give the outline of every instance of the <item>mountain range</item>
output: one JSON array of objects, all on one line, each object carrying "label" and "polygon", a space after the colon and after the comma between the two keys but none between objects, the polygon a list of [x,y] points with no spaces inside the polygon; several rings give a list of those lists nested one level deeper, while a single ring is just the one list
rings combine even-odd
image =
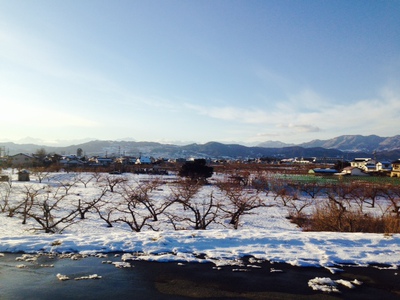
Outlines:
[{"label": "mountain range", "polygon": [[[360,135],[343,135],[331,139],[325,140],[319,140],[319,139],[310,141],[310,142],[295,145],[306,148],[320,147],[328,149],[337,149],[346,152],[375,152],[388,151],[400,149],[400,134],[392,137],[382,137],[375,135],[364,136]],[[287,147],[296,146],[293,144],[287,144],[277,141],[270,141],[261,143],[257,146],[270,148],[283,147]]]},{"label": "mountain range", "polygon": [[48,152],[52,152],[64,155],[67,154],[76,154],[78,148],[82,149],[85,154],[89,156],[97,155],[104,156],[124,155],[137,156],[143,155],[148,156],[172,158],[202,157],[223,158],[237,158],[280,157],[284,158],[295,157],[333,157],[349,159],[356,157],[376,157],[381,160],[394,160],[400,158],[400,135],[389,137],[381,137],[374,135],[365,136],[359,135],[343,135],[327,140],[314,140],[306,143],[298,144],[288,144],[277,141],[270,141],[258,144],[257,146],[251,147],[235,144],[226,144],[215,142],[210,142],[203,144],[177,145],[152,142],[120,141],[108,141],[96,140],[63,147],[46,146],[31,143],[29,144],[19,144],[11,142],[0,143],[0,155],[4,154],[13,155],[17,153],[34,153],[39,149],[44,149]]}]

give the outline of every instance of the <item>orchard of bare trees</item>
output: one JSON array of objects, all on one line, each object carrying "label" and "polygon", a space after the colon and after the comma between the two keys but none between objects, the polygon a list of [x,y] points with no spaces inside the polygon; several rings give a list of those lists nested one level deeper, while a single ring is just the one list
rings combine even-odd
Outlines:
[{"label": "orchard of bare trees", "polygon": [[118,226],[134,232],[172,230],[201,230],[220,228],[241,229],[254,218],[273,218],[266,212],[279,208],[286,213],[286,218],[304,230],[313,231],[371,232],[391,234],[400,232],[400,185],[393,182],[375,183],[368,181],[325,180],[311,177],[306,180],[299,180],[262,171],[244,171],[237,168],[221,169],[206,181],[173,175],[161,176],[126,174],[116,175],[94,172],[89,173],[77,172],[46,172],[38,170],[32,174],[32,181],[26,182],[9,181],[0,183],[0,213],[9,218],[17,219],[26,230],[35,232],[60,233],[67,231],[69,227],[77,223],[84,224],[87,220],[96,221],[98,225],[110,228]]},{"label": "orchard of bare trees", "polygon": [[155,230],[174,229],[206,229],[212,225],[219,224],[224,227],[232,224],[234,228],[238,228],[240,217],[259,207],[266,206],[258,192],[249,192],[239,188],[234,200],[230,195],[224,196],[228,188],[228,183],[208,184],[204,185],[203,181],[194,180],[172,176],[164,177],[155,177],[143,175],[112,175],[105,173],[73,173],[49,173],[45,176],[37,174],[36,179],[29,182],[8,181],[0,183],[0,211],[8,217],[20,219],[22,225],[29,226],[29,230],[51,233],[61,233],[77,222],[84,222],[88,218],[101,220],[108,227],[112,227],[118,224],[124,224],[133,231],[139,232],[145,229]]}]

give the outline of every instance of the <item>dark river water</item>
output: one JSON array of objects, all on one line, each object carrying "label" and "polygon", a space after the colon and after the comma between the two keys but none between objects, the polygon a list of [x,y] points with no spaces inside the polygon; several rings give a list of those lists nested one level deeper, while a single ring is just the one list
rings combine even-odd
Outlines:
[{"label": "dark river water", "polygon": [[[360,268],[352,267],[344,268],[344,272],[333,274],[322,268],[304,268],[294,267],[284,264],[272,264],[265,262],[254,264],[249,268],[245,262],[244,267],[230,266],[217,270],[213,264],[193,264],[163,263],[136,261],[132,262],[132,267],[118,268],[110,262],[120,262],[121,258],[110,254],[107,258],[89,257],[77,260],[69,258],[51,258],[47,256],[41,256],[34,262],[16,260],[22,254],[5,254],[0,260],[0,299],[146,299],[294,299],[400,299],[400,278],[397,274],[397,270],[379,270],[375,268]],[[329,277],[333,279],[360,280],[363,284],[353,289],[340,286],[340,294],[326,293],[314,291],[308,286],[308,281],[316,277]],[[75,280],[81,277],[97,274],[101,279],[93,279]],[[57,274],[68,276],[70,280],[62,281],[57,278]]]}]

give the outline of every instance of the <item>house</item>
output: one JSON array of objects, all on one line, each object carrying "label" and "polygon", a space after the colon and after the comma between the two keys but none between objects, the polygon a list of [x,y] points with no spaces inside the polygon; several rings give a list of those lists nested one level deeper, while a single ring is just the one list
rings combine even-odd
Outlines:
[{"label": "house", "polygon": [[374,172],[391,171],[391,162],[385,161],[378,162],[374,160],[370,160],[362,167],[358,167],[365,171],[370,172]]},{"label": "house", "polygon": [[32,165],[35,161],[36,159],[32,156],[22,153],[18,153],[18,154],[11,156],[10,157],[10,161],[13,166],[28,166]]},{"label": "house", "polygon": [[377,165],[375,161],[374,160],[370,160],[365,166],[361,167],[358,168],[365,170],[363,171],[372,172],[378,171],[377,170]]},{"label": "house", "polygon": [[352,167],[359,168],[365,171],[369,170],[368,169],[367,164],[368,164],[370,168],[373,164],[375,167],[375,163],[377,163],[370,158],[355,158],[350,162],[350,166]]},{"label": "house", "polygon": [[302,158],[301,158],[300,162],[305,163],[315,163],[317,159],[316,157],[304,157]]},{"label": "house", "polygon": [[84,162],[79,159],[76,155],[67,155],[69,156],[65,156],[60,159],[59,163],[64,165],[65,166],[80,166],[84,164]]},{"label": "house", "polygon": [[392,163],[388,161],[381,161],[376,164],[376,167],[377,171],[391,171],[392,169]]},{"label": "house", "polygon": [[397,160],[393,162],[392,163],[392,169],[390,175],[390,177],[400,177],[400,159]]},{"label": "house", "polygon": [[153,163],[153,159],[149,157],[142,157],[142,156],[136,160],[136,164],[151,164]]},{"label": "house", "polygon": [[90,166],[104,166],[106,167],[113,163],[114,160],[112,158],[104,157],[99,157],[95,156],[88,159],[88,162]]},{"label": "house", "polygon": [[362,169],[357,167],[353,167],[351,166],[343,169],[341,173],[338,175],[343,175],[360,176],[367,176],[370,174],[368,174]]}]

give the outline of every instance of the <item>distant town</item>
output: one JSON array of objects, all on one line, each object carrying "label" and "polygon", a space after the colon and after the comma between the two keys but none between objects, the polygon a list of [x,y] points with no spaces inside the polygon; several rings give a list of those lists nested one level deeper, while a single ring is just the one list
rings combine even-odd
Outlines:
[{"label": "distant town", "polygon": [[[13,155],[7,155],[3,152],[0,157],[0,168],[16,168],[20,170],[24,169],[41,168],[51,171],[70,170],[85,170],[90,171],[95,170],[118,173],[129,172],[155,174],[161,175],[176,171],[187,161],[194,161],[196,157],[184,158],[157,158],[150,156],[143,155],[135,156],[117,155],[107,156],[85,156],[83,148],[78,148],[74,154],[64,155],[53,153],[47,153],[44,149],[40,149],[32,154],[20,153]],[[256,168],[265,165],[269,169],[285,173],[285,172],[323,176],[333,175],[340,176],[381,176],[400,177],[400,159],[394,161],[380,160],[368,157],[349,160],[335,157],[331,158],[327,157],[296,157],[290,158],[268,157],[261,157],[257,158],[237,159],[216,159],[206,158],[206,163],[213,166],[217,169],[229,164],[235,165],[239,168],[245,169],[252,165]]]}]

